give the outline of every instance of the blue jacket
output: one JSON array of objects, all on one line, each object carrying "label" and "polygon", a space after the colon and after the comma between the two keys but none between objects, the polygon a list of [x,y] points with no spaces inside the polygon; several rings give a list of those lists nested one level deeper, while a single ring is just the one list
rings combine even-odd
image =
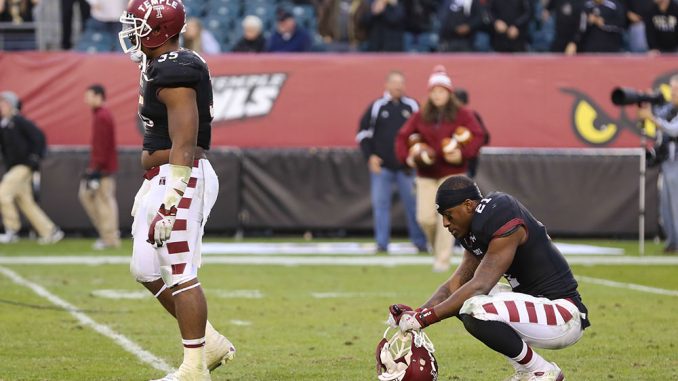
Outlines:
[{"label": "blue jacket", "polygon": [[285,40],[281,34],[277,31],[273,33],[269,39],[268,44],[267,51],[272,52],[306,52],[311,50],[312,42],[309,33],[304,29],[298,26],[297,26],[289,40]]}]

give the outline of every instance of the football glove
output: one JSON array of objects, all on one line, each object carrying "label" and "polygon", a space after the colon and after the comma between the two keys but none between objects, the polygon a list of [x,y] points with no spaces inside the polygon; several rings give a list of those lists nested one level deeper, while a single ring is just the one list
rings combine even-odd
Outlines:
[{"label": "football glove", "polygon": [[[391,328],[397,328],[401,317],[403,312],[408,311],[415,311],[412,307],[402,304],[394,304],[389,307],[389,315],[387,323]],[[418,311],[422,309],[417,309]]]},{"label": "football glove", "polygon": [[191,173],[192,167],[169,164],[169,172],[166,179],[166,186],[165,195],[162,203],[157,213],[150,223],[147,241],[157,247],[161,247],[164,243],[169,240],[176,218],[178,205],[184,194],[188,185]]},{"label": "football glove", "polygon": [[405,311],[401,314],[400,319],[398,326],[402,332],[413,331],[417,331],[428,326],[437,322],[440,320],[437,316],[432,308],[430,309],[426,308],[419,311]]}]

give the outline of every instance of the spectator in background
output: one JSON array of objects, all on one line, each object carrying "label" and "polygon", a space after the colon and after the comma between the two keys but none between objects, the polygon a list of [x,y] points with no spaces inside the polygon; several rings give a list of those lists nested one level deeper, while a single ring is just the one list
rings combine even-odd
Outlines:
[{"label": "spectator in background", "polygon": [[348,14],[347,31],[348,35],[349,45],[354,49],[367,50],[361,46],[369,39],[369,32],[368,27],[365,22],[365,19],[371,11],[371,9],[367,1],[363,0],[350,0],[350,4]]},{"label": "spectator in background", "polygon": [[403,51],[404,45],[404,21],[405,15],[403,5],[397,0],[368,0],[371,9],[363,15],[362,23],[368,32],[367,50],[371,52],[396,52]]},{"label": "spectator in background", "polygon": [[648,46],[651,52],[656,53],[670,53],[678,51],[678,4],[672,0],[654,0],[654,6],[647,18],[647,22],[645,26]]},{"label": "spectator in background", "polygon": [[[449,270],[452,250],[453,238],[445,228],[433,202],[438,186],[450,176],[467,172],[467,159],[476,157],[484,138],[484,133],[473,114],[461,105],[454,94],[451,80],[442,66],[437,66],[428,81],[429,97],[420,111],[414,113],[396,137],[396,155],[400,161],[416,169],[416,197],[417,221],[432,245],[435,258],[433,270],[437,272]],[[417,167],[415,156],[418,152],[409,148],[408,141],[414,133],[419,134],[420,141],[435,151],[435,159],[431,165]],[[457,145],[449,150],[447,141],[462,126],[467,128],[471,135],[467,145]]]},{"label": "spectator in background", "polygon": [[626,25],[626,13],[623,5],[617,0],[589,0],[585,5],[586,21],[580,31],[582,33],[580,45],[577,47],[578,51],[588,53],[613,53],[622,51],[623,37]]},{"label": "spectator in background", "polygon": [[248,15],[242,20],[243,35],[241,39],[236,43],[232,50],[233,52],[254,53],[259,53],[264,51],[266,47],[266,41],[262,34],[263,25],[261,19],[254,15]]},{"label": "spectator in background", "polygon": [[414,191],[414,178],[413,171],[397,159],[394,150],[395,138],[400,129],[413,113],[420,110],[416,100],[404,95],[405,79],[403,74],[393,70],[388,76],[385,85],[386,91],[382,97],[371,103],[361,119],[356,139],[367,162],[371,180],[371,197],[373,210],[375,238],[377,245],[377,251],[386,252],[389,244],[391,221],[390,212],[393,186],[397,185],[406,214],[406,220],[410,239],[420,252],[427,252],[427,245],[426,238],[416,220],[416,203]]},{"label": "spectator in background", "polygon": [[63,238],[64,234],[46,215],[35,202],[32,185],[32,180],[34,172],[39,170],[39,166],[45,150],[45,142],[44,135],[31,121],[23,117],[19,112],[19,98],[13,92],[5,91],[0,94],[0,148],[7,171],[0,182],[0,210],[5,231],[0,237],[0,243],[10,243],[18,241],[18,234],[21,227],[21,221],[17,209],[17,205],[39,236],[38,243],[43,244],[50,244],[58,242]]},{"label": "spectator in background", "polygon": [[584,11],[584,6],[587,0],[549,0],[546,6],[544,18],[554,17],[555,25],[555,35],[550,48],[551,52],[558,52],[570,55],[576,54],[580,27],[587,17]]},{"label": "spectator in background", "polygon": [[330,44],[340,40],[341,34],[340,30],[341,28],[339,20],[341,13],[341,5],[342,1],[338,0],[314,0],[315,11],[317,16],[318,34],[322,37],[324,44]]},{"label": "spectator in background", "polygon": [[441,25],[439,33],[439,45],[438,50],[441,52],[467,52],[473,50],[473,41],[475,32],[483,26],[482,16],[480,12],[478,0],[446,0],[439,14],[440,15]]},{"label": "spectator in background", "polygon": [[629,50],[632,52],[646,52],[648,49],[648,44],[646,38],[646,23],[653,9],[654,4],[654,0],[625,0],[625,5],[628,13],[626,13],[629,25]]},{"label": "spectator in background", "polygon": [[192,50],[199,54],[216,54],[220,53],[220,45],[219,43],[211,32],[203,28],[201,21],[197,17],[192,17],[187,20],[185,32],[182,35],[184,42],[184,48]]},{"label": "spectator in background", "polygon": [[97,31],[108,35],[110,43],[109,51],[114,51],[119,50],[120,46],[118,36],[122,25],[119,21],[121,15],[126,8],[128,0],[87,0],[90,6],[90,14],[91,18],[86,22],[85,28],[92,31]]},{"label": "spectator in background", "polygon": [[527,50],[527,37],[528,25],[532,17],[533,11],[529,0],[492,0],[490,3],[490,15],[493,25],[491,39],[491,44],[493,49],[498,52],[523,52]]},{"label": "spectator in background", "polygon": [[277,19],[276,31],[270,37],[267,50],[270,52],[306,52],[311,50],[312,44],[311,37],[307,31],[301,27],[297,25],[293,15],[288,10],[280,9],[277,13],[276,19]]},{"label": "spectator in background", "polygon": [[62,49],[69,51],[72,47],[73,7],[77,2],[80,12],[81,28],[83,28],[90,16],[90,8],[89,3],[85,0],[61,0],[61,15],[62,37]]},{"label": "spectator in background", "polygon": [[20,24],[24,22],[33,22],[33,7],[39,4],[39,0],[0,0],[0,22],[11,22],[15,24]]},{"label": "spectator in background", "polygon": [[118,219],[118,207],[116,199],[116,184],[114,175],[117,170],[117,157],[114,121],[112,115],[105,105],[106,94],[103,86],[96,84],[89,87],[85,93],[85,103],[92,109],[93,115],[91,148],[89,165],[80,184],[79,197],[81,203],[97,232],[99,237],[92,248],[96,250],[111,248],[116,248],[120,246],[120,239]]},{"label": "spectator in background", "polygon": [[[411,38],[413,44],[418,44],[422,37],[431,32],[433,27],[432,23],[434,15],[436,15],[439,7],[439,0],[399,0],[402,2],[404,11],[404,27],[405,31]],[[437,47],[429,47],[430,50],[435,51]]]},{"label": "spectator in background", "polygon": [[657,137],[663,160],[661,164],[662,187],[660,197],[660,214],[663,228],[666,238],[665,253],[678,254],[678,74],[670,78],[671,102],[652,108],[650,104],[644,104],[639,108],[638,117],[642,120],[652,120],[657,127]]}]

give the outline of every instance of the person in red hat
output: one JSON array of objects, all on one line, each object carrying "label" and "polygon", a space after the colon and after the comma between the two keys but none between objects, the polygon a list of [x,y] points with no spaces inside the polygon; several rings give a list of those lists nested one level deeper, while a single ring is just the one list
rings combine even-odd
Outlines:
[{"label": "person in red hat", "polygon": [[[484,132],[473,113],[464,107],[454,94],[452,82],[444,67],[438,64],[428,80],[428,97],[421,109],[412,116],[399,132],[395,144],[397,158],[416,170],[416,195],[417,221],[425,233],[432,246],[435,259],[433,270],[438,272],[447,271],[450,266],[450,259],[452,252],[453,238],[444,228],[434,202],[436,191],[442,182],[452,175],[466,173],[468,160],[477,157],[480,148],[484,141]],[[419,160],[421,145],[426,146],[426,150],[434,154],[432,160]],[[419,144],[411,145],[415,139]]]}]

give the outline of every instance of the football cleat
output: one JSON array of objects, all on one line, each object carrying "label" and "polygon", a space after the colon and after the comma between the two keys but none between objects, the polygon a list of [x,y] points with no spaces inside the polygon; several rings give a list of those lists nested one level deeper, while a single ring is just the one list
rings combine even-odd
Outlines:
[{"label": "football cleat", "polygon": [[182,364],[177,371],[171,373],[160,379],[152,380],[150,381],[211,381],[210,372],[206,369],[200,370],[196,369],[192,369]]},{"label": "football cleat", "polygon": [[514,375],[510,377],[505,379],[504,381],[528,381],[530,376],[531,376],[531,373],[527,372],[517,371]]},{"label": "football cleat", "polygon": [[438,377],[438,367],[437,362],[433,354],[435,350],[433,344],[423,331],[402,332],[396,328],[395,333],[389,339],[389,335],[394,329],[389,327],[385,331],[383,339],[378,343],[376,353],[377,376],[379,381],[436,381]]},{"label": "football cleat", "polygon": [[553,369],[546,371],[532,372],[526,380],[529,381],[565,381],[564,375],[562,371],[555,363],[550,363],[553,365]]},{"label": "football cleat", "polygon": [[205,355],[207,367],[211,372],[220,366],[224,365],[235,357],[236,350],[233,344],[223,335],[218,335],[216,339],[206,341],[205,350]]}]

